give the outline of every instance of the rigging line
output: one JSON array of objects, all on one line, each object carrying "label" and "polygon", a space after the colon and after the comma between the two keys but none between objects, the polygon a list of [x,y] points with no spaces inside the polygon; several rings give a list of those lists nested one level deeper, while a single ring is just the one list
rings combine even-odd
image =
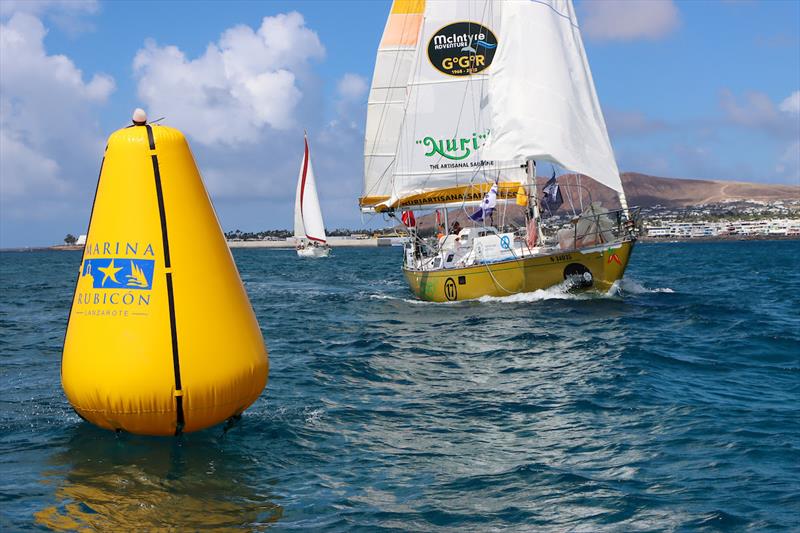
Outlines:
[{"label": "rigging line", "polygon": [[577,23],[573,22],[572,17],[568,14],[561,13],[557,10],[551,5],[541,0],[529,0],[533,3],[541,4],[550,9],[556,14],[561,17],[569,21],[570,25],[577,29],[580,29]]},{"label": "rigging line", "polygon": [[489,273],[493,280],[496,286],[497,286],[502,290],[508,294],[514,294],[514,292],[507,289],[499,282],[492,271],[490,266],[488,263],[484,263],[484,267],[485,266],[488,273]]},{"label": "rigging line", "polygon": [[567,196],[573,216],[577,215],[576,214],[571,191],[570,192],[571,187],[566,187]]}]

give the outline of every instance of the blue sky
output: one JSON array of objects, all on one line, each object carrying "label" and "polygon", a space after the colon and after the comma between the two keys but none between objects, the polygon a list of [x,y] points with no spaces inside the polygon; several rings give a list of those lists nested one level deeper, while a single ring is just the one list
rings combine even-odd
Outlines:
[{"label": "blue sky", "polygon": [[[291,226],[294,188],[302,150],[302,129],[308,129],[327,227],[381,226],[381,220],[361,220],[356,201],[361,189],[361,151],[366,97],[376,49],[389,8],[389,1],[205,2],[4,2],[0,6],[0,163],[0,247],[54,244],[67,233],[84,233],[105,137],[128,122],[132,109],[139,106],[186,132],[225,230],[287,228]],[[800,1],[584,1],[575,2],[591,67],[621,170],[675,177],[800,184]],[[241,97],[257,81],[260,89]],[[198,113],[199,101],[212,103]]]}]

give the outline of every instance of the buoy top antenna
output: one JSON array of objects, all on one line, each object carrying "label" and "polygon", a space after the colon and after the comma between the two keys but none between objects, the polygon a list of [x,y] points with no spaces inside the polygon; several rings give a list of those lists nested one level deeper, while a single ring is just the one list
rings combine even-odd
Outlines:
[{"label": "buoy top antenna", "polygon": [[133,124],[139,126],[145,125],[147,121],[147,116],[144,110],[140,108],[136,108],[133,113],[132,118]]}]

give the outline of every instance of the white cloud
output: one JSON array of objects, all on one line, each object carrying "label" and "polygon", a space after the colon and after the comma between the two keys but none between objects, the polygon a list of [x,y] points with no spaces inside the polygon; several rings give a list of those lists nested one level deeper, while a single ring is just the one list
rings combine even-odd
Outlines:
[{"label": "white cloud", "polygon": [[611,108],[603,110],[609,132],[612,137],[616,137],[626,135],[632,135],[636,136],[663,131],[669,128],[668,124],[662,120],[649,118],[643,113],[639,111],[626,111]]},{"label": "white cloud", "polygon": [[71,35],[75,35],[92,28],[91,24],[86,20],[85,16],[96,14],[99,10],[99,4],[97,0],[1,0],[0,5],[0,17],[8,18],[18,13],[23,13],[35,16],[40,19],[44,19]]},{"label": "white cloud", "polygon": [[629,41],[642,39],[649,40],[658,40],[670,34],[680,26],[680,20],[678,8],[672,0],[591,0],[580,3],[581,18],[579,20],[584,35],[598,41]]},{"label": "white cloud", "polygon": [[780,110],[790,114],[800,114],[800,91],[796,91],[782,101],[779,107]]},{"label": "white cloud", "polygon": [[343,99],[351,101],[356,101],[363,97],[366,93],[368,88],[366,80],[364,77],[357,74],[347,73],[339,80],[337,87],[339,95]]},{"label": "white cloud", "polygon": [[[103,105],[114,90],[114,79],[102,74],[95,74],[88,81],[69,56],[48,54],[43,42],[47,32],[40,19],[22,9],[0,25],[0,153],[0,241],[1,245],[52,242],[53,224],[67,225],[66,231],[77,231],[84,227],[103,146],[103,138],[96,120],[98,107]],[[5,14],[10,6],[3,4]]]},{"label": "white cloud", "polygon": [[26,13],[38,16],[55,12],[58,13],[94,14],[98,11],[99,7],[97,0],[72,0],[68,1],[60,0],[4,0],[0,5],[0,16],[11,16],[16,13]]},{"label": "white cloud", "polygon": [[115,89],[114,79],[98,73],[86,82],[83,74],[69,57],[62,55],[48,55],[44,45],[46,29],[38,18],[28,13],[18,12],[0,26],[0,52],[2,56],[0,83],[0,180],[3,228],[4,239],[9,221],[15,219],[58,217],[53,207],[69,208],[70,202],[64,200],[64,195],[72,193],[95,180],[104,141],[95,120],[96,107],[104,103]]},{"label": "white cloud", "polygon": [[323,58],[325,51],[316,33],[305,26],[303,16],[296,12],[264,18],[258,31],[243,25],[226,30],[217,43],[209,44],[204,54],[196,59],[188,59],[180,49],[174,46],[161,47],[149,40],[134,58],[134,71],[138,81],[138,94],[147,106],[151,116],[167,115],[170,123],[182,129],[195,140],[207,145],[222,143],[232,146],[257,142],[267,128],[286,130],[295,124],[295,110],[302,97],[298,78],[303,76],[309,60]]},{"label": "white cloud", "polygon": [[791,180],[795,185],[800,185],[800,139],[790,144],[779,159],[775,169],[776,173],[784,179]]},{"label": "white cloud", "polygon": [[60,175],[60,168],[57,162],[43,154],[37,152],[19,139],[13,136],[19,133],[2,128],[0,132],[0,146],[4,155],[0,160],[0,175],[4,177],[0,181],[0,189],[5,199],[18,198],[39,191],[62,193],[68,189],[68,184]]},{"label": "white cloud", "polygon": [[729,123],[752,130],[760,131],[769,137],[779,141],[788,142],[775,164],[774,170],[780,180],[787,181],[800,182],[800,122],[800,91],[796,91],[778,103],[774,102],[767,94],[756,91],[747,92],[741,102],[728,90],[722,90],[720,104]]},{"label": "white cloud", "polygon": [[725,89],[721,92],[720,103],[728,121],[736,125],[752,128],[756,128],[774,137],[783,138],[796,138],[799,132],[797,118],[792,116],[794,112],[794,106],[799,103],[792,99],[799,95],[795,93],[787,98],[778,106],[767,94],[757,91],[751,91],[745,94],[741,102],[730,90]]}]

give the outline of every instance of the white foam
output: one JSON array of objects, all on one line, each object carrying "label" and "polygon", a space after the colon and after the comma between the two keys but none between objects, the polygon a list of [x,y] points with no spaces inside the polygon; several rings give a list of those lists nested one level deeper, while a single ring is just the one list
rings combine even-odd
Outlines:
[{"label": "white foam", "polygon": [[424,301],[426,300],[404,298],[392,296],[384,294],[371,294],[370,297],[372,299],[389,300],[393,300],[400,301],[413,304],[424,305],[449,305],[462,303],[471,300],[440,302]]},{"label": "white foam", "polygon": [[506,296],[482,296],[475,301],[486,303],[493,303],[497,302],[508,303],[524,303],[551,300],[584,300],[598,297],[601,295],[590,293],[578,293],[570,292],[570,287],[569,283],[565,282],[545,289],[540,289],[530,292],[517,293]]},{"label": "white foam", "polygon": [[646,287],[640,283],[630,278],[625,278],[622,280],[614,283],[614,285],[610,291],[615,290],[619,292],[639,295],[637,294],[656,293],[674,293],[674,290],[670,288],[657,288],[651,289]]},{"label": "white foam", "polygon": [[672,288],[648,288],[633,279],[627,278],[616,281],[606,293],[600,293],[592,291],[574,292],[570,291],[571,285],[566,281],[545,289],[540,289],[530,292],[517,293],[506,296],[483,296],[476,299],[447,302],[433,302],[417,299],[404,298],[385,294],[369,294],[370,299],[389,300],[395,300],[418,305],[451,305],[471,302],[490,303],[526,303],[553,300],[573,300],[612,299],[619,298],[627,294],[635,295],[655,293],[675,293]]}]

